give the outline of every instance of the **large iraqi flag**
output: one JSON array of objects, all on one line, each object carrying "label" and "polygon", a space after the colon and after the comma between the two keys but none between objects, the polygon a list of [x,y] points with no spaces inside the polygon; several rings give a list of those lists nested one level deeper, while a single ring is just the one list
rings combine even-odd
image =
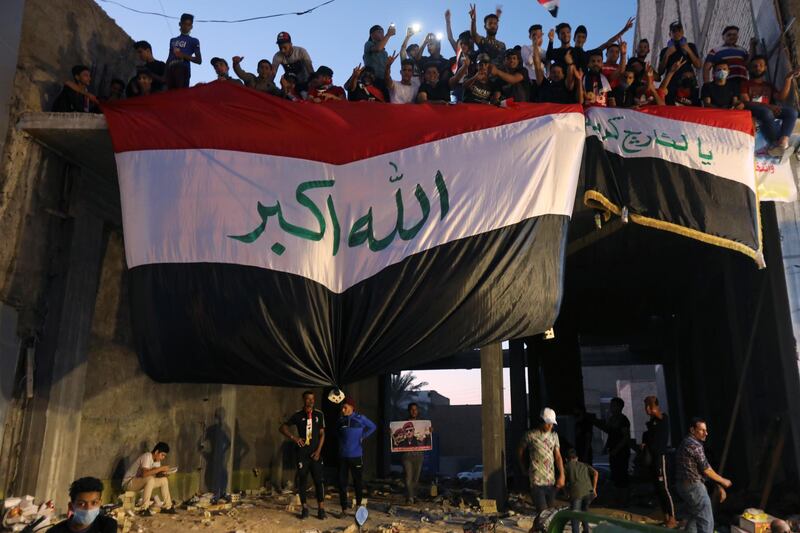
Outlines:
[{"label": "large iraqi flag", "polygon": [[510,338],[541,333],[554,323],[561,299],[567,223],[573,207],[585,137],[584,117],[578,105],[521,105],[510,110],[484,106],[384,105],[367,102],[323,104],[293,103],[223,82],[104,106],[115,150],[122,203],[126,254],[130,275],[133,330],[142,367],[156,381],[305,385],[341,384]]},{"label": "large iraqi flag", "polygon": [[674,106],[652,106],[640,110],[591,107],[586,110],[586,127],[587,137],[582,171],[585,187],[584,200],[586,204],[635,223],[677,234],[742,253],[764,266],[754,157],[755,137],[750,112]]}]

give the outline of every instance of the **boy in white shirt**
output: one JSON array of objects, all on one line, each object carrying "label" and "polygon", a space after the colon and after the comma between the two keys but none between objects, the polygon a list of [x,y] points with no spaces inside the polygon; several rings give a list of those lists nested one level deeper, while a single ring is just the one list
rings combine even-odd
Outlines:
[{"label": "boy in white shirt", "polygon": [[165,505],[161,512],[171,514],[175,513],[169,490],[167,474],[171,467],[162,464],[169,452],[168,443],[158,442],[151,452],[147,452],[139,456],[131,465],[125,473],[122,486],[124,490],[136,492],[143,490],[142,502],[145,514],[150,514],[151,496],[154,489],[159,488]]}]

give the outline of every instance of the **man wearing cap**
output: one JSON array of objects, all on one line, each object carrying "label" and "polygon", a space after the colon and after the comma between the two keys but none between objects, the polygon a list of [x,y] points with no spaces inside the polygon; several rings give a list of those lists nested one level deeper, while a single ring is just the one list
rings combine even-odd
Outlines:
[{"label": "man wearing cap", "polygon": [[311,58],[306,49],[292,44],[291,37],[288,32],[280,32],[277,36],[276,42],[278,46],[279,50],[273,57],[272,64],[277,70],[277,65],[282,65],[286,74],[293,73],[297,79],[298,90],[302,91],[306,89],[310,76],[314,71]]},{"label": "man wearing cap", "polygon": [[[297,475],[298,479],[297,488],[302,507],[301,520],[310,516],[306,500],[308,475],[310,471],[315,486],[315,491],[318,504],[318,518],[323,520],[326,516],[324,506],[323,465],[321,454],[325,439],[325,422],[324,415],[321,411],[314,409],[315,397],[313,392],[307,390],[302,393],[304,407],[286,420],[279,428],[280,433],[296,444]],[[297,430],[297,436],[292,435],[288,426],[295,426]]]},{"label": "man wearing cap", "polygon": [[179,24],[181,35],[170,40],[170,49],[167,61],[166,81],[168,89],[184,88],[189,86],[191,72],[190,63],[201,64],[202,60],[200,49],[200,43],[197,38],[190,36],[194,18],[192,14],[185,13],[181,15]]},{"label": "man wearing cap", "polygon": [[[541,513],[545,509],[553,507],[556,490],[565,485],[565,474],[558,435],[552,431],[553,426],[557,424],[556,415],[553,409],[546,407],[541,411],[541,424],[535,429],[529,430],[524,436],[518,448],[518,457],[523,470],[529,473],[532,497],[537,513]],[[524,456],[526,449],[529,454],[529,468],[525,463]],[[558,467],[558,476],[555,475],[555,467]]]},{"label": "man wearing cap", "polygon": [[356,500],[356,508],[361,506],[363,495],[363,482],[362,478],[363,462],[363,454],[362,441],[375,432],[376,428],[375,424],[365,416],[355,412],[355,400],[351,397],[346,397],[341,409],[342,414],[337,423],[337,429],[339,440],[339,479],[340,499],[343,515],[349,507],[349,503],[347,491],[348,483],[348,476],[352,474]]},{"label": "man wearing cap", "polygon": [[238,85],[243,85],[243,82],[240,80],[232,78],[229,73],[229,66],[226,60],[222,58],[218,57],[213,57],[210,62],[215,71],[217,75],[217,81],[225,81],[234,83]]},{"label": "man wearing cap", "polygon": [[388,100],[388,96],[384,79],[386,66],[388,59],[388,54],[385,48],[390,38],[395,35],[396,31],[394,24],[391,24],[385,34],[383,28],[379,25],[374,25],[370,28],[369,37],[364,46],[363,59],[363,63],[365,67],[372,67],[374,74],[374,85],[384,93],[384,101]]},{"label": "man wearing cap", "polygon": [[669,28],[670,36],[666,47],[661,50],[659,55],[658,74],[663,77],[678,60],[684,59],[684,63],[674,74],[667,88],[668,90],[666,100],[667,105],[673,105],[675,101],[675,95],[684,72],[693,70],[701,67],[701,62],[697,48],[694,43],[688,42],[684,34],[682,23],[678,21],[671,23]]}]

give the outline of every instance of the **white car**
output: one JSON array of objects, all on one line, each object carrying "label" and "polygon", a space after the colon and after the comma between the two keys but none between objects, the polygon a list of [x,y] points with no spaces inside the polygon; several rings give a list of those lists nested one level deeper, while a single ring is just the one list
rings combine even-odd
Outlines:
[{"label": "white car", "polygon": [[464,481],[483,480],[483,465],[476,465],[469,471],[461,472],[457,474],[457,479]]}]

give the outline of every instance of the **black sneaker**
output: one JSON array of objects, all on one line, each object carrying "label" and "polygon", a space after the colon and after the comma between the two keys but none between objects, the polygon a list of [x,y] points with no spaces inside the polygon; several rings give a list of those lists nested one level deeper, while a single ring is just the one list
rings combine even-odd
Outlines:
[{"label": "black sneaker", "polygon": [[139,514],[139,516],[144,517],[153,517],[155,513],[150,509],[149,508],[142,510]]},{"label": "black sneaker", "polygon": [[309,511],[307,507],[303,507],[301,512],[300,519],[305,519],[309,517]]},{"label": "black sneaker", "polygon": [[167,514],[172,515],[177,514],[175,508],[174,504],[172,507],[166,508],[162,508],[161,513],[162,514]]},{"label": "black sneaker", "polygon": [[326,519],[326,513],[324,509],[322,508],[320,508],[318,512],[318,519],[322,520]]}]

